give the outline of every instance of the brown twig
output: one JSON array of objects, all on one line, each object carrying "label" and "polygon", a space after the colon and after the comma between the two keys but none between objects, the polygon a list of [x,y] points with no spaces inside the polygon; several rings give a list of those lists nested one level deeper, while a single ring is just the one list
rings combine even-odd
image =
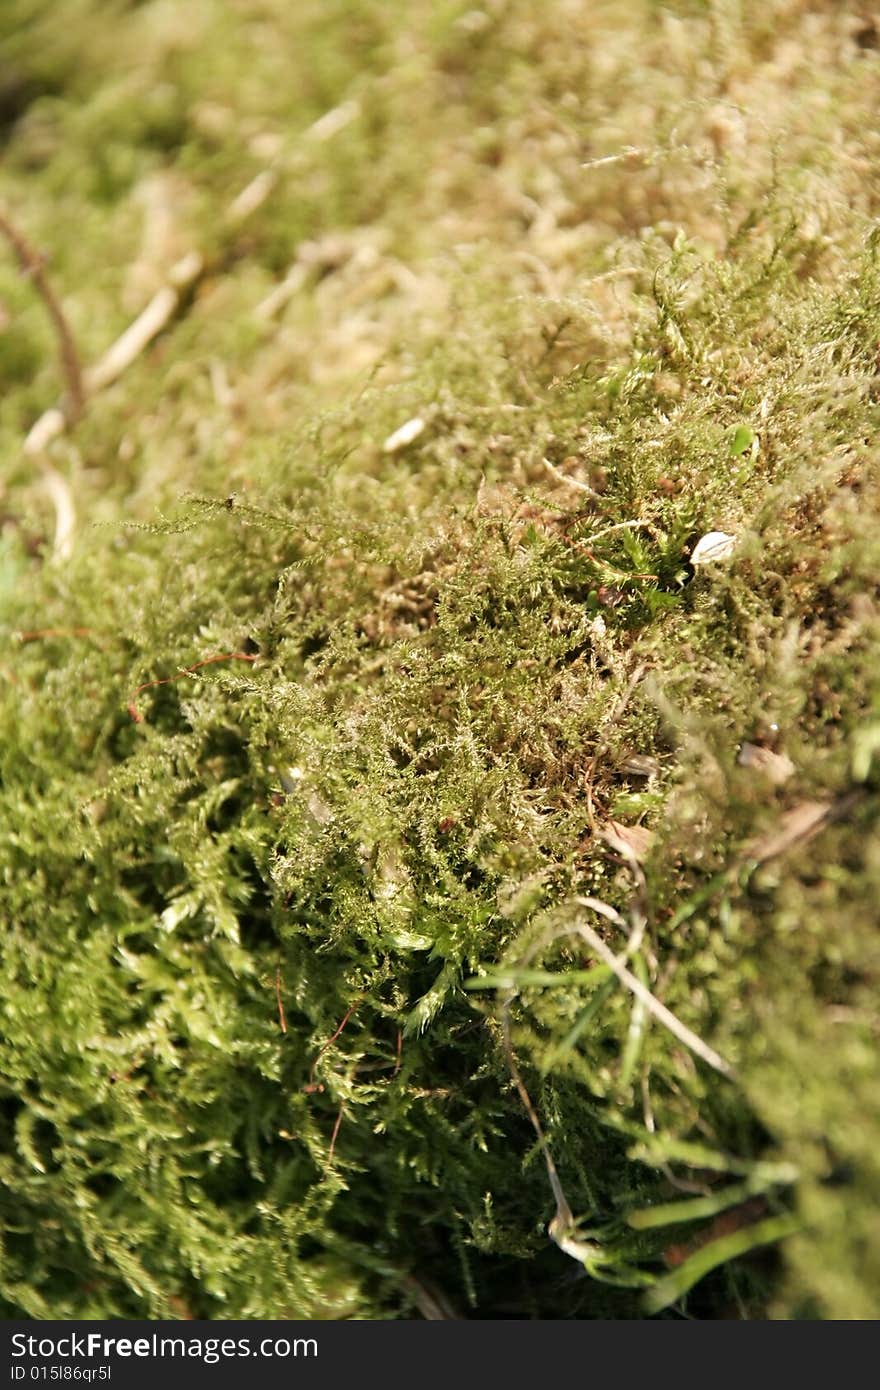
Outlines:
[{"label": "brown twig", "polygon": [[0,207],[0,231],[12,246],[18,258],[23,273],[31,278],[47,309],[57,336],[61,360],[70,399],[70,418],[77,419],[84,409],[85,395],[79,356],[73,335],[63,309],[45,272],[45,260],[31,245],[10,219],[6,211]]},{"label": "brown twig", "polygon": [[549,1182],[556,1206],[556,1213],[551,1226],[551,1235],[555,1240],[557,1232],[568,1232],[575,1227],[574,1218],[560,1181],[554,1160],[542,1126],[531,1098],[522,1078],[513,1050],[511,1034],[509,1009],[515,995],[515,990],[504,1000],[501,1013],[502,1037],[505,1055],[510,1075],[536,1136],[544,1160]]},{"label": "brown twig", "polygon": [[[186,297],[206,271],[206,262],[198,252],[190,251],[170,269],[167,283],[160,288],[142,312],[86,373],[82,372],[72,336],[60,306],[43,272],[42,261],[0,210],[0,229],[12,243],[26,272],[32,275],[48,307],[58,332],[71,398],[71,411],[66,413],[55,407],[49,409],[32,425],[25,442],[25,453],[38,455],[80,415],[87,394],[103,390],[121,376],[179,311]],[[272,171],[264,171],[249,183],[226,210],[226,222],[235,227],[246,219],[269,197],[278,179]]]},{"label": "brown twig", "polygon": [[460,1315],[445,1294],[432,1283],[408,1272],[402,1275],[401,1281],[404,1288],[410,1295],[424,1320],[461,1320]]}]

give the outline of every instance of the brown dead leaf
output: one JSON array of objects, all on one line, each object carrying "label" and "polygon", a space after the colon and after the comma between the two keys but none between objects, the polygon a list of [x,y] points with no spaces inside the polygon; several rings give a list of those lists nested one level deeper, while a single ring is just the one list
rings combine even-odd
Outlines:
[{"label": "brown dead leaf", "polygon": [[655,757],[638,753],[630,753],[618,765],[618,770],[628,776],[648,779],[658,774],[660,770],[660,763]]},{"label": "brown dead leaf", "polygon": [[762,775],[774,785],[778,786],[783,785],[796,770],[792,761],[784,754],[779,754],[761,746],[750,743],[743,743],[737,759],[738,764]]},{"label": "brown dead leaf", "polygon": [[611,820],[600,833],[602,840],[627,859],[634,859],[640,863],[646,859],[652,847],[655,837],[653,833],[639,825],[630,826]]},{"label": "brown dead leaf", "polygon": [[760,864],[787,852],[796,846],[808,842],[829,822],[842,818],[862,797],[857,791],[840,798],[836,802],[818,801],[805,801],[792,808],[784,814],[775,829],[748,842],[743,851],[743,858]]}]

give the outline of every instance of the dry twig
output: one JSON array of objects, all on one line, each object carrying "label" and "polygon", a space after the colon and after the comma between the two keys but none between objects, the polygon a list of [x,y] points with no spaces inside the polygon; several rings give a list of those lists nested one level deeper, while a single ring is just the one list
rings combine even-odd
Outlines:
[{"label": "dry twig", "polygon": [[[582,937],[603,963],[607,965],[622,984],[633,993],[659,1022],[692,1052],[725,1077],[731,1078],[735,1075],[732,1066],[680,1020],[652,994],[609,948],[599,935],[586,923],[579,923],[570,930]],[[577,898],[579,904],[595,910],[595,901],[587,898]]]},{"label": "dry twig", "polygon": [[[24,271],[32,276],[56,327],[68,387],[69,405],[52,406],[39,417],[25,437],[24,452],[30,456],[43,457],[49,445],[81,416],[88,395],[101,391],[119,378],[174,317],[188,293],[206,271],[203,256],[192,250],[171,268],[167,283],[158,290],[144,310],[89,370],[83,373],[72,334],[60,304],[44,272],[43,262],[0,208],[0,232],[12,243]],[[46,483],[56,511],[55,555],[66,559],[72,548],[75,513],[69,484],[44,458],[42,465]],[[234,227],[251,215],[270,195],[278,179],[273,171],[267,170],[256,176],[232,202],[226,212],[226,223]]]},{"label": "dry twig", "polygon": [[118,379],[168,323],[176,312],[184,295],[201,275],[204,269],[204,263],[199,253],[191,252],[177,263],[171,270],[168,283],[158,290],[144,310],[85,375],[90,393],[104,389]]},{"label": "dry twig", "polygon": [[49,313],[58,341],[62,366],[70,399],[69,411],[74,419],[80,415],[84,406],[85,396],[79,357],[74,338],[62,306],[46,274],[44,257],[37,252],[13,223],[4,209],[0,208],[0,231],[11,244],[18,258],[23,273],[32,280]]},{"label": "dry twig", "polygon": [[546,470],[560,483],[574,490],[584,493],[593,498],[599,500],[599,495],[593,488],[579,480],[563,474],[559,468],[544,456],[542,462]]}]

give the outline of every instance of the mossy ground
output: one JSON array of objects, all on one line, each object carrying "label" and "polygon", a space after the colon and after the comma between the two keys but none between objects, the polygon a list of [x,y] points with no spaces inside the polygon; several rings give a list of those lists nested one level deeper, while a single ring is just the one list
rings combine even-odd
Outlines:
[{"label": "mossy ground", "polygon": [[[9,254],[0,261],[2,503],[0,717],[3,1306],[8,1317],[416,1317],[442,1295],[465,1317],[633,1317],[647,1306],[689,1316],[856,1317],[880,1314],[880,1081],[877,1070],[880,473],[878,195],[879,32],[867,8],[817,0],[487,0],[484,5],[373,0],[10,1],[1,18],[2,202],[48,263],[86,363],[99,357],[191,249],[208,267],[172,324],[39,460],[22,452],[24,434],[65,387],[46,309]],[[588,920],[618,952],[626,933],[574,900],[597,898],[627,917],[640,890],[614,823],[644,829],[646,936],[628,963],[657,998],[736,1070],[732,1080],[705,1066],[608,976],[569,926]],[[511,1043],[581,1232],[602,1250],[586,1271],[547,1238],[554,1207],[541,1150],[510,1072],[499,1012],[513,985]],[[70,550],[58,553],[47,465],[66,481],[77,517]],[[710,530],[737,537],[729,560],[694,570],[688,556]],[[225,215],[243,186],[270,169],[273,190],[242,222]],[[425,423],[412,443],[387,452],[383,442],[413,417]],[[743,766],[743,743],[790,761]],[[265,302],[295,266],[286,301]]]}]

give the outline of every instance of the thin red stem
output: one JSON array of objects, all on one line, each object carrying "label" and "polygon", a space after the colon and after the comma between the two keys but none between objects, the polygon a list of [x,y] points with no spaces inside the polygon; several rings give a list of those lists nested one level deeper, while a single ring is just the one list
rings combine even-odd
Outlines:
[{"label": "thin red stem", "polygon": [[144,717],[137,709],[135,702],[139,694],[147,689],[172,683],[187,675],[192,674],[203,667],[218,662],[233,660],[239,660],[247,662],[253,662],[258,659],[256,655],[240,653],[215,655],[198,662],[180,671],[173,676],[146,682],[138,686],[133,692],[127,707],[132,719],[137,723],[144,723]]},{"label": "thin red stem", "polygon": [[281,993],[280,965],[276,970],[275,984],[280,1026],[282,1033],[286,1035],[287,1031],[287,1025]]},{"label": "thin red stem", "polygon": [[358,999],[348,1010],[334,1033],[322,1046],[314,1058],[310,1072],[309,1081],[305,1089],[308,1092],[315,1090],[314,1080],[316,1068],[322,1056],[342,1032],[350,1018],[357,1008],[360,1002]]}]

